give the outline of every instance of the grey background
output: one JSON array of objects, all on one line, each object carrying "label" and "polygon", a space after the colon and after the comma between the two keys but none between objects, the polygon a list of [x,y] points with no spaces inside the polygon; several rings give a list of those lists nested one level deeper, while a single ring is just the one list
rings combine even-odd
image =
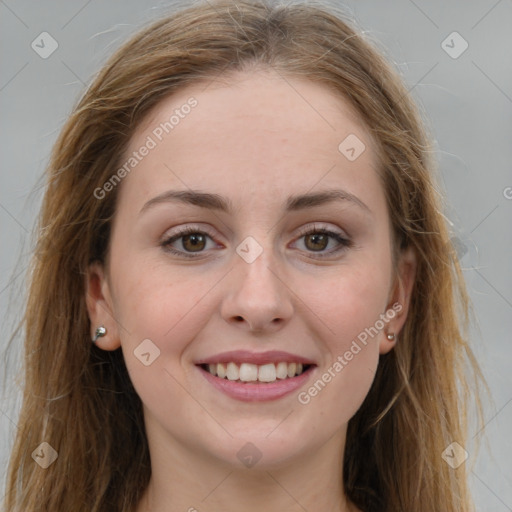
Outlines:
[{"label": "grey background", "polygon": [[[395,0],[388,2],[352,0],[340,3],[395,64],[404,77],[414,98],[419,102],[436,141],[436,154],[447,199],[446,214],[456,238],[477,320],[472,339],[474,349],[491,389],[493,402],[486,402],[486,425],[482,433],[484,441],[477,455],[474,445],[475,430],[470,430],[471,441],[466,447],[472,469],[470,481],[479,511],[512,511],[512,373],[511,369],[512,293],[511,253],[512,249],[512,128],[512,0],[455,1]],[[166,12],[170,3],[128,0],[110,2],[49,0],[43,1],[0,1],[0,49],[1,53],[0,98],[1,149],[0,198],[1,245],[0,262],[0,311],[2,326],[0,349],[2,356],[9,337],[20,318],[25,284],[25,271],[32,245],[31,232],[42,197],[41,176],[59,129],[91,77],[114,49],[140,26]],[[9,370],[0,398],[0,470],[3,480],[9,451],[15,431],[20,397],[15,376],[20,360],[21,340],[18,336],[0,368]],[[31,43],[44,30],[58,42],[58,48],[48,59],[42,59],[31,47]],[[469,43],[468,49],[454,60],[440,45],[455,30]],[[448,40],[455,50],[461,48],[459,43]]]}]

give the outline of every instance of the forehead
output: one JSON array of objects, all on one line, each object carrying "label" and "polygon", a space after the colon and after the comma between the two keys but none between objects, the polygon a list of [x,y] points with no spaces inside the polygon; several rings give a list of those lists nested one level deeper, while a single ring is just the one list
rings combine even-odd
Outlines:
[{"label": "forehead", "polygon": [[120,201],[138,205],[167,189],[202,190],[232,197],[237,206],[252,204],[267,207],[293,192],[332,188],[342,185],[351,193],[367,198],[369,202],[383,201],[383,193],[378,174],[378,161],[371,135],[358,115],[346,100],[325,86],[309,80],[285,77],[269,71],[232,74],[224,78],[185,87],[159,103],[139,126],[131,140],[125,158],[125,162],[139,152],[136,164],[123,181]]}]

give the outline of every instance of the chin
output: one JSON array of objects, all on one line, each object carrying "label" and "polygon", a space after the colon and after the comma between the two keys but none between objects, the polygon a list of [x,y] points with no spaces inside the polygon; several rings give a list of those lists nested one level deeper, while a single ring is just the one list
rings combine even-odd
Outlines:
[{"label": "chin", "polygon": [[[285,466],[304,456],[319,443],[318,439],[308,439],[305,432],[300,432],[298,426],[291,431],[290,424],[285,425],[294,413],[292,412],[289,417],[283,421],[286,415],[278,421],[269,419],[256,427],[252,421],[252,427],[243,421],[237,427],[226,425],[226,429],[231,433],[233,437],[225,436],[216,439],[210,436],[204,440],[203,448],[215,458],[225,464],[238,469],[251,469],[270,470]],[[326,434],[324,442],[332,435]]]}]

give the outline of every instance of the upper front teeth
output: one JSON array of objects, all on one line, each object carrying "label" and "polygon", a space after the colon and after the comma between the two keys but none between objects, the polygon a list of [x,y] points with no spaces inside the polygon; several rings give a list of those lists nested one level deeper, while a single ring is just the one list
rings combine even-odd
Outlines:
[{"label": "upper front teeth", "polygon": [[266,382],[273,382],[277,379],[283,379],[292,377],[299,375],[303,372],[303,363],[292,363],[280,362],[276,364],[272,363],[262,365],[258,365],[247,363],[243,363],[239,366],[233,362],[226,363],[207,364],[208,371],[213,375],[233,381],[239,380],[245,382],[251,382],[255,381]]}]

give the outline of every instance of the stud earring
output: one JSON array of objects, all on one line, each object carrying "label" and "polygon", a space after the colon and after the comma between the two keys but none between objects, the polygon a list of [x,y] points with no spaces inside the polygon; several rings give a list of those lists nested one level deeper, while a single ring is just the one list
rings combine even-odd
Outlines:
[{"label": "stud earring", "polygon": [[106,335],[107,331],[105,327],[104,326],[100,326],[96,328],[96,329],[94,337],[92,338],[92,342],[94,343],[100,338]]},{"label": "stud earring", "polygon": [[387,338],[389,341],[393,341],[395,338],[395,334],[393,333],[389,333],[387,334]]}]

